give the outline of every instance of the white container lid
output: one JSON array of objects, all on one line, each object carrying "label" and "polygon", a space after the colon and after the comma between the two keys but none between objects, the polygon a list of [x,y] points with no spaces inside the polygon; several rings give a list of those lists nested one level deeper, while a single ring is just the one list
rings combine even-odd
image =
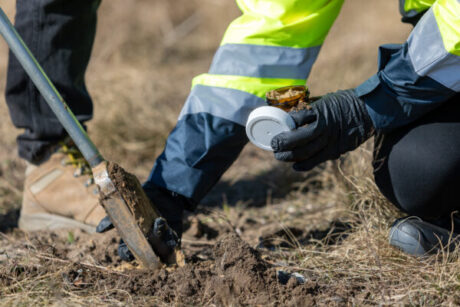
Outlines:
[{"label": "white container lid", "polygon": [[265,150],[272,151],[271,142],[272,138],[280,133],[292,130],[296,128],[295,122],[288,113],[278,108],[269,106],[264,106],[254,109],[249,115],[246,127],[246,132],[249,139],[256,146]]}]

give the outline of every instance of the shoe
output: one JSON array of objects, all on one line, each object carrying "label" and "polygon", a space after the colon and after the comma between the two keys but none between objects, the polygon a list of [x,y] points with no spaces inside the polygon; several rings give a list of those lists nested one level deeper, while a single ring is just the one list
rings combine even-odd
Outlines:
[{"label": "shoe", "polygon": [[28,163],[26,170],[26,177],[24,185],[23,199],[19,222],[19,228],[26,231],[50,230],[64,228],[79,228],[89,233],[95,232],[95,227],[106,214],[104,209],[99,203],[99,194],[92,175],[91,168],[73,143],[67,141],[59,144],[57,151],[51,155],[47,161],[37,166]]},{"label": "shoe", "polygon": [[449,230],[450,226],[444,228],[423,220],[418,217],[413,216],[399,219],[394,222],[391,228],[389,238],[389,244],[398,248],[406,253],[416,256],[420,256],[437,253],[442,248],[447,247],[448,251],[453,251],[459,242],[458,234]]},{"label": "shoe", "polygon": [[457,212],[443,217],[432,220],[430,220],[430,223],[453,232],[459,234],[460,232],[460,217]]}]

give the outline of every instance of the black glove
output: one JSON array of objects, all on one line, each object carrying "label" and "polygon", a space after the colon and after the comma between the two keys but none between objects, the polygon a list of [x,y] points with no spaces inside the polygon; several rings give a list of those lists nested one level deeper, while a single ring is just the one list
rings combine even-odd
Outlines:
[{"label": "black glove", "polygon": [[355,95],[354,90],[346,90],[328,94],[312,104],[312,108],[289,113],[296,123],[297,129],[279,134],[272,139],[271,143],[276,159],[288,162],[295,162],[293,168],[298,171],[306,171],[323,162],[339,158],[341,154],[355,149],[372,135],[374,130],[372,123],[363,101]]},{"label": "black glove", "polygon": [[[170,263],[176,246],[180,246],[180,240],[182,233],[182,215],[185,208],[193,210],[195,204],[190,200],[182,196],[159,187],[153,186],[144,186],[144,190],[149,198],[159,211],[163,218],[158,218],[154,221],[151,232],[147,236],[148,240],[155,252],[160,258],[163,263]],[[118,253],[121,259],[125,261],[133,261],[134,257],[125,243],[121,240],[118,249]],[[96,232],[102,233],[115,228],[107,215],[96,227]]]}]

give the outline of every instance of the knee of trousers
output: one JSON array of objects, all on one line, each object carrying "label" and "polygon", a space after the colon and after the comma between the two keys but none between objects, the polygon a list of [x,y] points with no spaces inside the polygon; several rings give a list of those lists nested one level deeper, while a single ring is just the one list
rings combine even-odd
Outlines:
[{"label": "knee of trousers", "polygon": [[409,214],[428,219],[445,215],[460,209],[460,94],[455,96],[442,106],[409,125],[384,135],[377,135],[374,153],[374,174],[377,185],[383,194],[395,205]]},{"label": "knee of trousers", "polygon": [[375,181],[382,194],[392,203],[406,213],[426,219],[437,218],[448,214],[453,211],[460,209],[460,158],[446,157],[435,155],[430,159],[427,160],[423,154],[418,156],[416,151],[412,155],[394,148],[391,152],[379,162],[374,162],[374,173]]}]

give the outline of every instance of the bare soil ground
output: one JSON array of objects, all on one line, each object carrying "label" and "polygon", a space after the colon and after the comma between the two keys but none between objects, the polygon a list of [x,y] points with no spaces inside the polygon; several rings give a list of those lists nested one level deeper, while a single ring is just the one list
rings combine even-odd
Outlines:
[{"label": "bare soil ground", "polygon": [[[77,230],[25,233],[16,229],[25,165],[16,155],[15,137],[19,132],[12,125],[2,96],[0,107],[2,145],[0,149],[0,306],[61,305],[123,306],[128,305],[298,305],[460,305],[460,275],[458,253],[445,253],[422,259],[407,256],[389,246],[387,239],[389,225],[400,213],[389,205],[376,189],[371,172],[371,142],[339,161],[326,163],[307,173],[295,173],[286,165],[275,162],[271,155],[248,144],[239,159],[200,205],[196,213],[185,216],[186,231],[182,242],[187,264],[181,268],[165,268],[155,273],[138,269],[135,264],[122,263],[116,255],[118,238],[115,231],[102,235],[90,235]],[[94,52],[86,80],[95,102],[95,116],[89,127],[90,133],[106,157],[119,163],[144,181],[172,126],[189,91],[192,76],[206,71],[226,26],[239,12],[233,0],[132,0],[103,1]],[[375,72],[377,65],[377,52],[379,44],[403,42],[411,28],[400,23],[396,0],[353,0],[347,1],[322,50],[308,83],[313,96],[357,85]],[[7,53],[5,44],[0,43],[0,93],[4,91]],[[10,16],[14,15],[14,0],[0,4]]]}]

